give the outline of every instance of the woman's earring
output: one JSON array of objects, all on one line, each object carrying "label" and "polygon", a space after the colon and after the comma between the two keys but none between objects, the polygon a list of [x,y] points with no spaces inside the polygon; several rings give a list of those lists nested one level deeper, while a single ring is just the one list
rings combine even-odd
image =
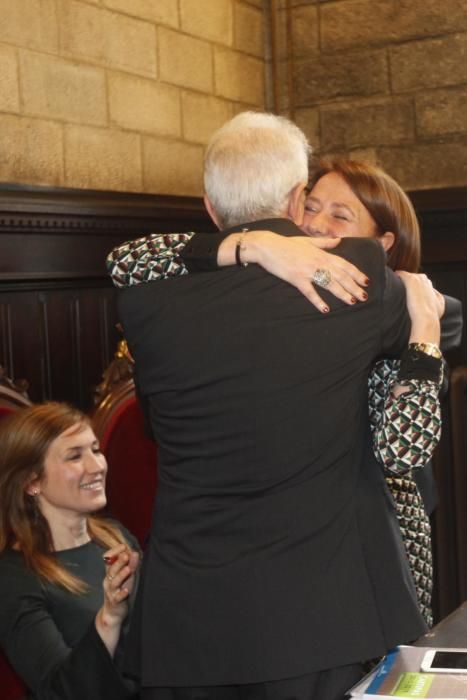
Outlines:
[{"label": "woman's earring", "polygon": [[39,491],[38,489],[34,489],[33,492],[33,496],[36,497],[39,495]]}]

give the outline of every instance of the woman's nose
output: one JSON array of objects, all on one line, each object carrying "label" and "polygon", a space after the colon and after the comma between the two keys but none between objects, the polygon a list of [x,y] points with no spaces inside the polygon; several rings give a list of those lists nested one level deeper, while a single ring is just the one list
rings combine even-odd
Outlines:
[{"label": "woman's nose", "polygon": [[324,236],[328,235],[328,226],[327,222],[326,217],[322,212],[316,212],[308,217],[307,226],[310,235],[315,236]]},{"label": "woman's nose", "polygon": [[93,473],[105,472],[106,466],[106,462],[104,457],[102,453],[98,453],[90,452],[87,456],[86,464],[87,470]]}]

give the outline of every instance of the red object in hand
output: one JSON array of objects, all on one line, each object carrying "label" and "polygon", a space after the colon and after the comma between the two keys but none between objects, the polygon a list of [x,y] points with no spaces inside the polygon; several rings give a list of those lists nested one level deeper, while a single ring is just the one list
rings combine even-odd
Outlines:
[{"label": "red object in hand", "polygon": [[105,563],[105,564],[110,566],[116,562],[118,558],[118,555],[110,556],[105,556],[104,554],[103,559]]}]

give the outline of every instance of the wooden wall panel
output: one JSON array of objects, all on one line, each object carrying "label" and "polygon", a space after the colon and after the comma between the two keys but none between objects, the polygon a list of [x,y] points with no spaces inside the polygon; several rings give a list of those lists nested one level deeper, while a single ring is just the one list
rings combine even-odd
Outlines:
[{"label": "wooden wall panel", "polygon": [[153,230],[162,231],[211,230],[212,226],[200,199],[41,188],[0,187],[0,363],[11,377],[28,379],[32,401],[53,399],[70,401],[85,409],[90,407],[93,387],[98,384],[115,351],[118,339],[116,307],[116,292],[106,274],[105,255],[118,243]]},{"label": "wooden wall panel", "polygon": [[15,378],[26,378],[30,385],[30,394],[33,401],[52,399],[72,401],[83,407],[88,407],[91,387],[100,381],[101,374],[110,361],[118,338],[114,290],[95,282],[86,287],[70,288],[53,287],[33,289],[3,292],[0,284],[0,319],[2,319],[0,361],[9,375]]},{"label": "wooden wall panel", "polygon": [[[423,257],[423,268],[439,290],[462,300],[464,312],[464,327],[461,347],[446,354],[451,370],[467,364],[467,189],[458,189],[438,192],[420,192],[411,194],[422,223]],[[458,542],[467,536],[465,529],[465,518],[459,518],[454,507],[460,486],[454,467],[453,453],[456,448],[453,421],[459,418],[452,415],[450,389],[442,404],[443,418],[443,429],[441,441],[434,458],[434,471],[438,486],[439,502],[433,518],[433,536],[435,575],[434,611],[436,620],[443,618],[464,601],[463,591],[467,590],[466,570],[462,568],[458,555]]]}]

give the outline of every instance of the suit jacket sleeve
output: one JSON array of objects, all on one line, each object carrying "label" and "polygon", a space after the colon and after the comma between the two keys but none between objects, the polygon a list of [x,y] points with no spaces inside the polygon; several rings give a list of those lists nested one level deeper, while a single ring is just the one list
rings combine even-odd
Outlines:
[{"label": "suit jacket sleeve", "polygon": [[463,325],[462,304],[458,299],[445,295],[445,312],[441,320],[441,349],[445,352],[449,351],[459,346],[461,341]]},{"label": "suit jacket sleeve", "polygon": [[405,288],[400,278],[396,276],[392,270],[386,267],[385,272],[385,284],[383,296],[381,316],[382,322],[382,336],[381,341],[382,355],[391,358],[397,358],[406,347],[410,336],[411,322],[407,309]]}]

